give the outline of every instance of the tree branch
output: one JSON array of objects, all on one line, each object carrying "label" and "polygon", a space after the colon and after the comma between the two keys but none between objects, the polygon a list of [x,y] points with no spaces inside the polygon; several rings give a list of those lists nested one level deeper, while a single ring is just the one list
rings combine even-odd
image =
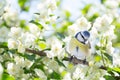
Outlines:
[{"label": "tree branch", "polygon": [[[62,60],[68,61],[74,64],[74,65],[79,64],[81,64],[89,66],[89,62],[85,60],[81,60],[76,58],[75,56],[70,56],[72,57],[64,57]],[[34,50],[28,48],[27,47],[25,51],[31,53],[41,56],[47,56],[45,52],[44,51]],[[107,70],[107,67],[103,66],[100,66],[99,69]]]},{"label": "tree branch", "polygon": [[46,56],[46,53],[44,51],[34,50],[27,48],[26,47],[25,51],[31,53],[36,54],[40,56]]},{"label": "tree branch", "polygon": [[[78,59],[76,57],[72,56],[70,57],[66,57],[61,60],[64,60],[69,61],[73,63],[74,65],[78,64],[89,65],[89,63],[87,61]],[[40,56],[46,56],[46,53],[44,51],[34,50],[28,48],[27,47],[25,51],[31,53],[36,54]]]},{"label": "tree branch", "polygon": [[75,65],[77,64],[81,64],[89,66],[89,64],[86,60],[82,60],[75,58],[77,57],[72,56],[69,58],[70,57],[65,57],[61,60],[65,60],[71,62]]}]

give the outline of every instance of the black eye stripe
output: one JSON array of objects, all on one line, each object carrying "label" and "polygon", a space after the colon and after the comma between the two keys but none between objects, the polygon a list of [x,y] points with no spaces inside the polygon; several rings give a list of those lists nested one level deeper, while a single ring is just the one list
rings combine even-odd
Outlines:
[{"label": "black eye stripe", "polygon": [[81,31],[80,33],[81,37],[85,40],[84,36],[81,34]]}]

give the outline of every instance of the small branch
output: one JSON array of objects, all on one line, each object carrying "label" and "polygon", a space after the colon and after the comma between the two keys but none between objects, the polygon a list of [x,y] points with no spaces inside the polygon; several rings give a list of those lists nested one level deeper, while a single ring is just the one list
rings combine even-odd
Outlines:
[{"label": "small branch", "polygon": [[[63,58],[63,60],[69,61],[73,63],[75,65],[76,64],[80,64],[89,65],[89,63],[87,61],[78,59],[75,57],[71,56],[70,58],[68,57]],[[36,54],[40,56],[46,56],[46,53],[43,51],[38,51],[40,50],[36,51],[38,50],[33,50],[28,48],[27,47],[25,51],[31,53]]]},{"label": "small branch", "polygon": [[86,60],[82,60],[75,58],[77,57],[71,56],[70,58],[68,57],[63,58],[63,60],[65,60],[71,62],[75,65],[77,64],[81,64],[89,66],[89,64]]},{"label": "small branch", "polygon": [[[74,65],[78,64],[81,64],[89,66],[89,62],[85,60],[81,60],[76,58],[75,56],[70,56],[72,57],[64,57],[62,60],[68,61],[73,63]],[[44,51],[34,50],[26,48],[26,52],[32,53],[40,56],[47,56],[45,52]],[[107,67],[103,66],[100,66],[99,69],[107,70]]]},{"label": "small branch", "polygon": [[72,57],[68,60],[71,62],[75,65],[77,64],[81,64],[89,66],[89,62],[85,61],[87,60],[82,60],[75,58],[77,57],[71,56]]},{"label": "small branch", "polygon": [[44,51],[34,50],[26,48],[25,51],[28,52],[39,55],[40,56],[46,56],[46,53]]},{"label": "small branch", "polygon": [[107,67],[104,66],[100,66],[99,69],[107,70]]}]

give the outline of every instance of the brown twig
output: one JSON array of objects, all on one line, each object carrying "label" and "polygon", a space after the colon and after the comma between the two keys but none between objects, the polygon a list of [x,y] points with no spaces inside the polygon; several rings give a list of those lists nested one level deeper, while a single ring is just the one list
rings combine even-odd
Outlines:
[{"label": "brown twig", "polygon": [[88,62],[84,60],[77,59],[76,57],[71,56],[71,58],[68,57],[64,57],[62,60],[68,61],[73,63],[74,65],[79,64],[81,64],[89,66],[89,62]]},{"label": "brown twig", "polygon": [[78,59],[74,56],[70,56],[72,57],[68,60],[71,62],[75,65],[77,64],[81,64],[89,66],[89,64],[86,60],[82,60]]},{"label": "brown twig", "polygon": [[107,70],[107,67],[104,66],[100,66],[99,69]]},{"label": "brown twig", "polygon": [[[85,60],[81,60],[76,58],[77,57],[72,56],[70,57],[64,57],[62,60],[68,61],[73,63],[74,65],[79,64],[81,64],[89,66],[89,62]],[[34,50],[27,48],[26,47],[26,52],[27,52],[39,55],[40,56],[46,56],[46,53],[44,51]],[[107,67],[104,66],[100,66],[99,69],[107,70]]]},{"label": "brown twig", "polygon": [[[88,65],[88,62],[84,60],[77,59],[77,58],[72,56],[69,58],[70,57],[65,57],[63,60],[69,61],[73,63],[74,64],[81,64]],[[26,52],[27,52],[39,55],[40,56],[46,56],[46,53],[44,51],[34,50],[27,48],[26,47]]]},{"label": "brown twig", "polygon": [[34,50],[28,48],[27,47],[25,51],[31,53],[36,54],[40,56],[46,56],[46,53],[44,51]]}]

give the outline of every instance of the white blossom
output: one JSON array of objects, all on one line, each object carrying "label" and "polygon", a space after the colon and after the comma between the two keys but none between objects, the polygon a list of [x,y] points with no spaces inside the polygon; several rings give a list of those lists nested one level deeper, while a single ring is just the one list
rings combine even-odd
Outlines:
[{"label": "white blossom", "polygon": [[[55,0],[45,0],[40,2],[42,2],[37,5],[37,10],[39,10],[37,11],[39,13],[41,14],[37,17],[42,18],[42,21],[45,21],[46,22],[50,18],[50,15],[54,14],[54,11],[56,10],[57,7],[56,2]],[[52,21],[49,20],[51,23]],[[39,11],[39,12],[38,11]]]},{"label": "white blossom", "polygon": [[80,31],[79,26],[78,28],[76,24],[73,24],[68,27],[68,31],[69,35],[73,36],[74,35],[78,32]]},{"label": "white blossom", "polygon": [[106,6],[110,8],[116,8],[120,5],[119,4],[116,0],[106,0],[105,3]]},{"label": "white blossom", "polygon": [[[63,12],[61,6],[62,6],[62,2],[59,0],[31,0],[29,3],[29,0],[24,4],[23,9],[20,9],[20,4],[18,4],[16,0],[0,0],[0,34],[0,63],[0,79],[4,72],[4,68],[3,68],[5,65],[5,73],[9,73],[8,74],[16,79],[25,80],[34,79],[38,79],[45,80],[55,76],[51,76],[52,73],[55,72],[59,74],[63,80],[105,80],[104,76],[106,75],[110,75],[107,70],[103,70],[99,68],[104,64],[108,67],[112,67],[111,68],[117,67],[117,69],[120,65],[120,51],[117,52],[116,48],[113,46],[114,42],[111,42],[115,39],[120,39],[115,35],[114,31],[118,32],[120,32],[116,29],[119,28],[119,21],[120,23],[119,16],[119,7],[120,1],[118,0],[106,0],[103,4],[99,3],[94,3],[90,4],[90,7],[86,6],[85,5],[86,8],[80,7],[82,8],[82,11],[87,10],[86,7],[88,9],[87,13],[79,16],[78,19],[71,21],[71,16],[74,16],[70,13],[70,18],[57,13],[61,13]],[[68,48],[69,48],[69,42],[73,36],[80,31],[85,31],[83,30],[87,30],[90,32],[90,36],[89,41],[91,45],[90,49],[92,54],[88,59],[86,56],[88,63],[89,61],[89,66],[82,64],[73,65],[70,61],[61,60],[65,57],[70,57]],[[35,50],[42,50],[46,53],[46,57],[37,56],[37,55],[33,56],[32,51],[31,54],[30,54],[26,52],[25,53],[27,47],[28,48]],[[63,39],[57,36],[56,38],[56,33],[58,32],[62,33],[61,28],[62,30],[65,25],[66,28],[63,34],[66,37]],[[101,56],[102,53],[108,53],[113,59],[113,64],[110,64],[107,58],[104,54]],[[20,18],[23,13],[24,13],[29,16],[30,19],[26,20],[23,23]],[[33,23],[31,23],[27,22],[32,20],[31,19],[38,22],[43,28],[42,29],[37,25]],[[2,47],[2,42],[7,42],[8,49],[7,50],[6,45],[4,49],[4,43]],[[22,11],[27,8],[28,7],[29,7],[29,11]],[[116,76],[120,75],[116,72],[112,72],[116,75],[114,76]],[[33,11],[32,9],[32,5],[36,7]],[[80,56],[76,53],[76,57],[79,58]],[[34,56],[35,60],[30,61],[32,57],[32,60]],[[59,21],[57,16],[61,16]],[[66,67],[61,66],[62,62],[65,66]],[[59,60],[60,61],[56,61],[56,56]],[[44,69],[42,70],[37,67],[41,67]],[[96,60],[98,56],[99,60]],[[43,44],[44,48],[41,47]],[[74,51],[70,53],[76,52],[73,50]],[[60,5],[58,5],[60,1]],[[120,42],[116,42],[114,43],[118,43]],[[50,50],[46,49],[50,48]],[[84,58],[84,56],[80,59]],[[67,22],[64,24],[62,23]],[[28,55],[29,54],[29,56],[25,56]],[[69,6],[68,4],[67,7]],[[54,26],[55,23],[55,28]],[[48,34],[45,33],[47,32]],[[44,41],[41,40],[43,39]],[[120,40],[115,40],[118,41]]]},{"label": "white blossom", "polygon": [[40,35],[40,29],[38,28],[39,27],[34,24],[30,23],[28,24],[30,32],[36,36],[39,37]]},{"label": "white blossom", "polygon": [[97,31],[105,33],[104,32],[108,30],[109,30],[111,22],[113,21],[111,17],[112,16],[104,15],[102,17],[98,17],[95,21],[93,25],[93,28],[94,26],[97,30]]},{"label": "white blossom", "polygon": [[13,63],[8,63],[7,66],[7,72],[11,75],[18,77],[22,76],[20,75],[24,73],[23,69],[19,66]]},{"label": "white blossom", "polygon": [[25,45],[23,44],[19,41],[18,46],[18,52],[23,53],[25,52]]},{"label": "white blossom", "polygon": [[22,58],[24,57],[16,56],[15,54],[14,62],[15,60],[16,65],[22,68],[26,67],[28,70],[32,65],[33,63],[34,62],[27,59]]},{"label": "white blossom", "polygon": [[91,26],[90,21],[89,23],[85,17],[81,17],[77,19],[76,22],[68,27],[68,31],[69,35],[73,35],[72,36],[76,34],[76,33],[80,31],[89,30]]},{"label": "white blossom", "polygon": [[106,49],[108,54],[114,54],[114,47],[112,47],[112,42],[109,41],[107,44],[106,48],[108,49]]},{"label": "white blossom", "polygon": [[6,42],[8,38],[8,32],[9,32],[8,28],[4,27],[1,27],[0,30],[0,42]]},{"label": "white blossom", "polygon": [[20,36],[22,31],[21,28],[17,27],[12,27],[9,34],[8,35],[13,38],[15,39],[19,37]]},{"label": "white blossom", "polygon": [[79,68],[77,67],[73,73],[73,79],[77,80],[80,79],[84,79],[85,75],[83,71]]},{"label": "white blossom", "polygon": [[62,46],[63,45],[62,42],[57,39],[58,38],[53,37],[53,38],[50,39],[49,37],[49,41],[48,39],[47,43],[50,44],[51,50],[49,51],[47,51],[47,56],[50,58],[57,56],[60,57],[62,54],[63,49]]},{"label": "white blossom", "polygon": [[[91,50],[90,48],[91,52],[91,53],[95,53],[96,50],[95,49],[96,44],[99,42],[99,35],[97,29],[93,27],[91,31],[90,30],[90,35],[91,35],[89,40],[91,45]],[[93,37],[93,35],[94,35],[94,36]]]},{"label": "white blossom", "polygon": [[9,40],[8,38],[8,48],[11,49],[17,49],[18,45],[17,41],[13,40],[15,39],[10,38]]},{"label": "white blossom", "polygon": [[47,78],[43,71],[39,69],[35,69],[35,72],[37,75],[38,76],[43,80],[46,80]]},{"label": "white blossom", "polygon": [[84,17],[82,17],[76,20],[76,22],[77,26],[81,29],[79,30],[86,30],[90,29],[91,25],[89,21],[88,23],[88,20]]},{"label": "white blossom", "polygon": [[24,44],[25,47],[29,47],[34,44],[34,42],[36,38],[36,36],[28,32],[24,33],[22,33],[19,39],[20,39],[21,43]]}]

